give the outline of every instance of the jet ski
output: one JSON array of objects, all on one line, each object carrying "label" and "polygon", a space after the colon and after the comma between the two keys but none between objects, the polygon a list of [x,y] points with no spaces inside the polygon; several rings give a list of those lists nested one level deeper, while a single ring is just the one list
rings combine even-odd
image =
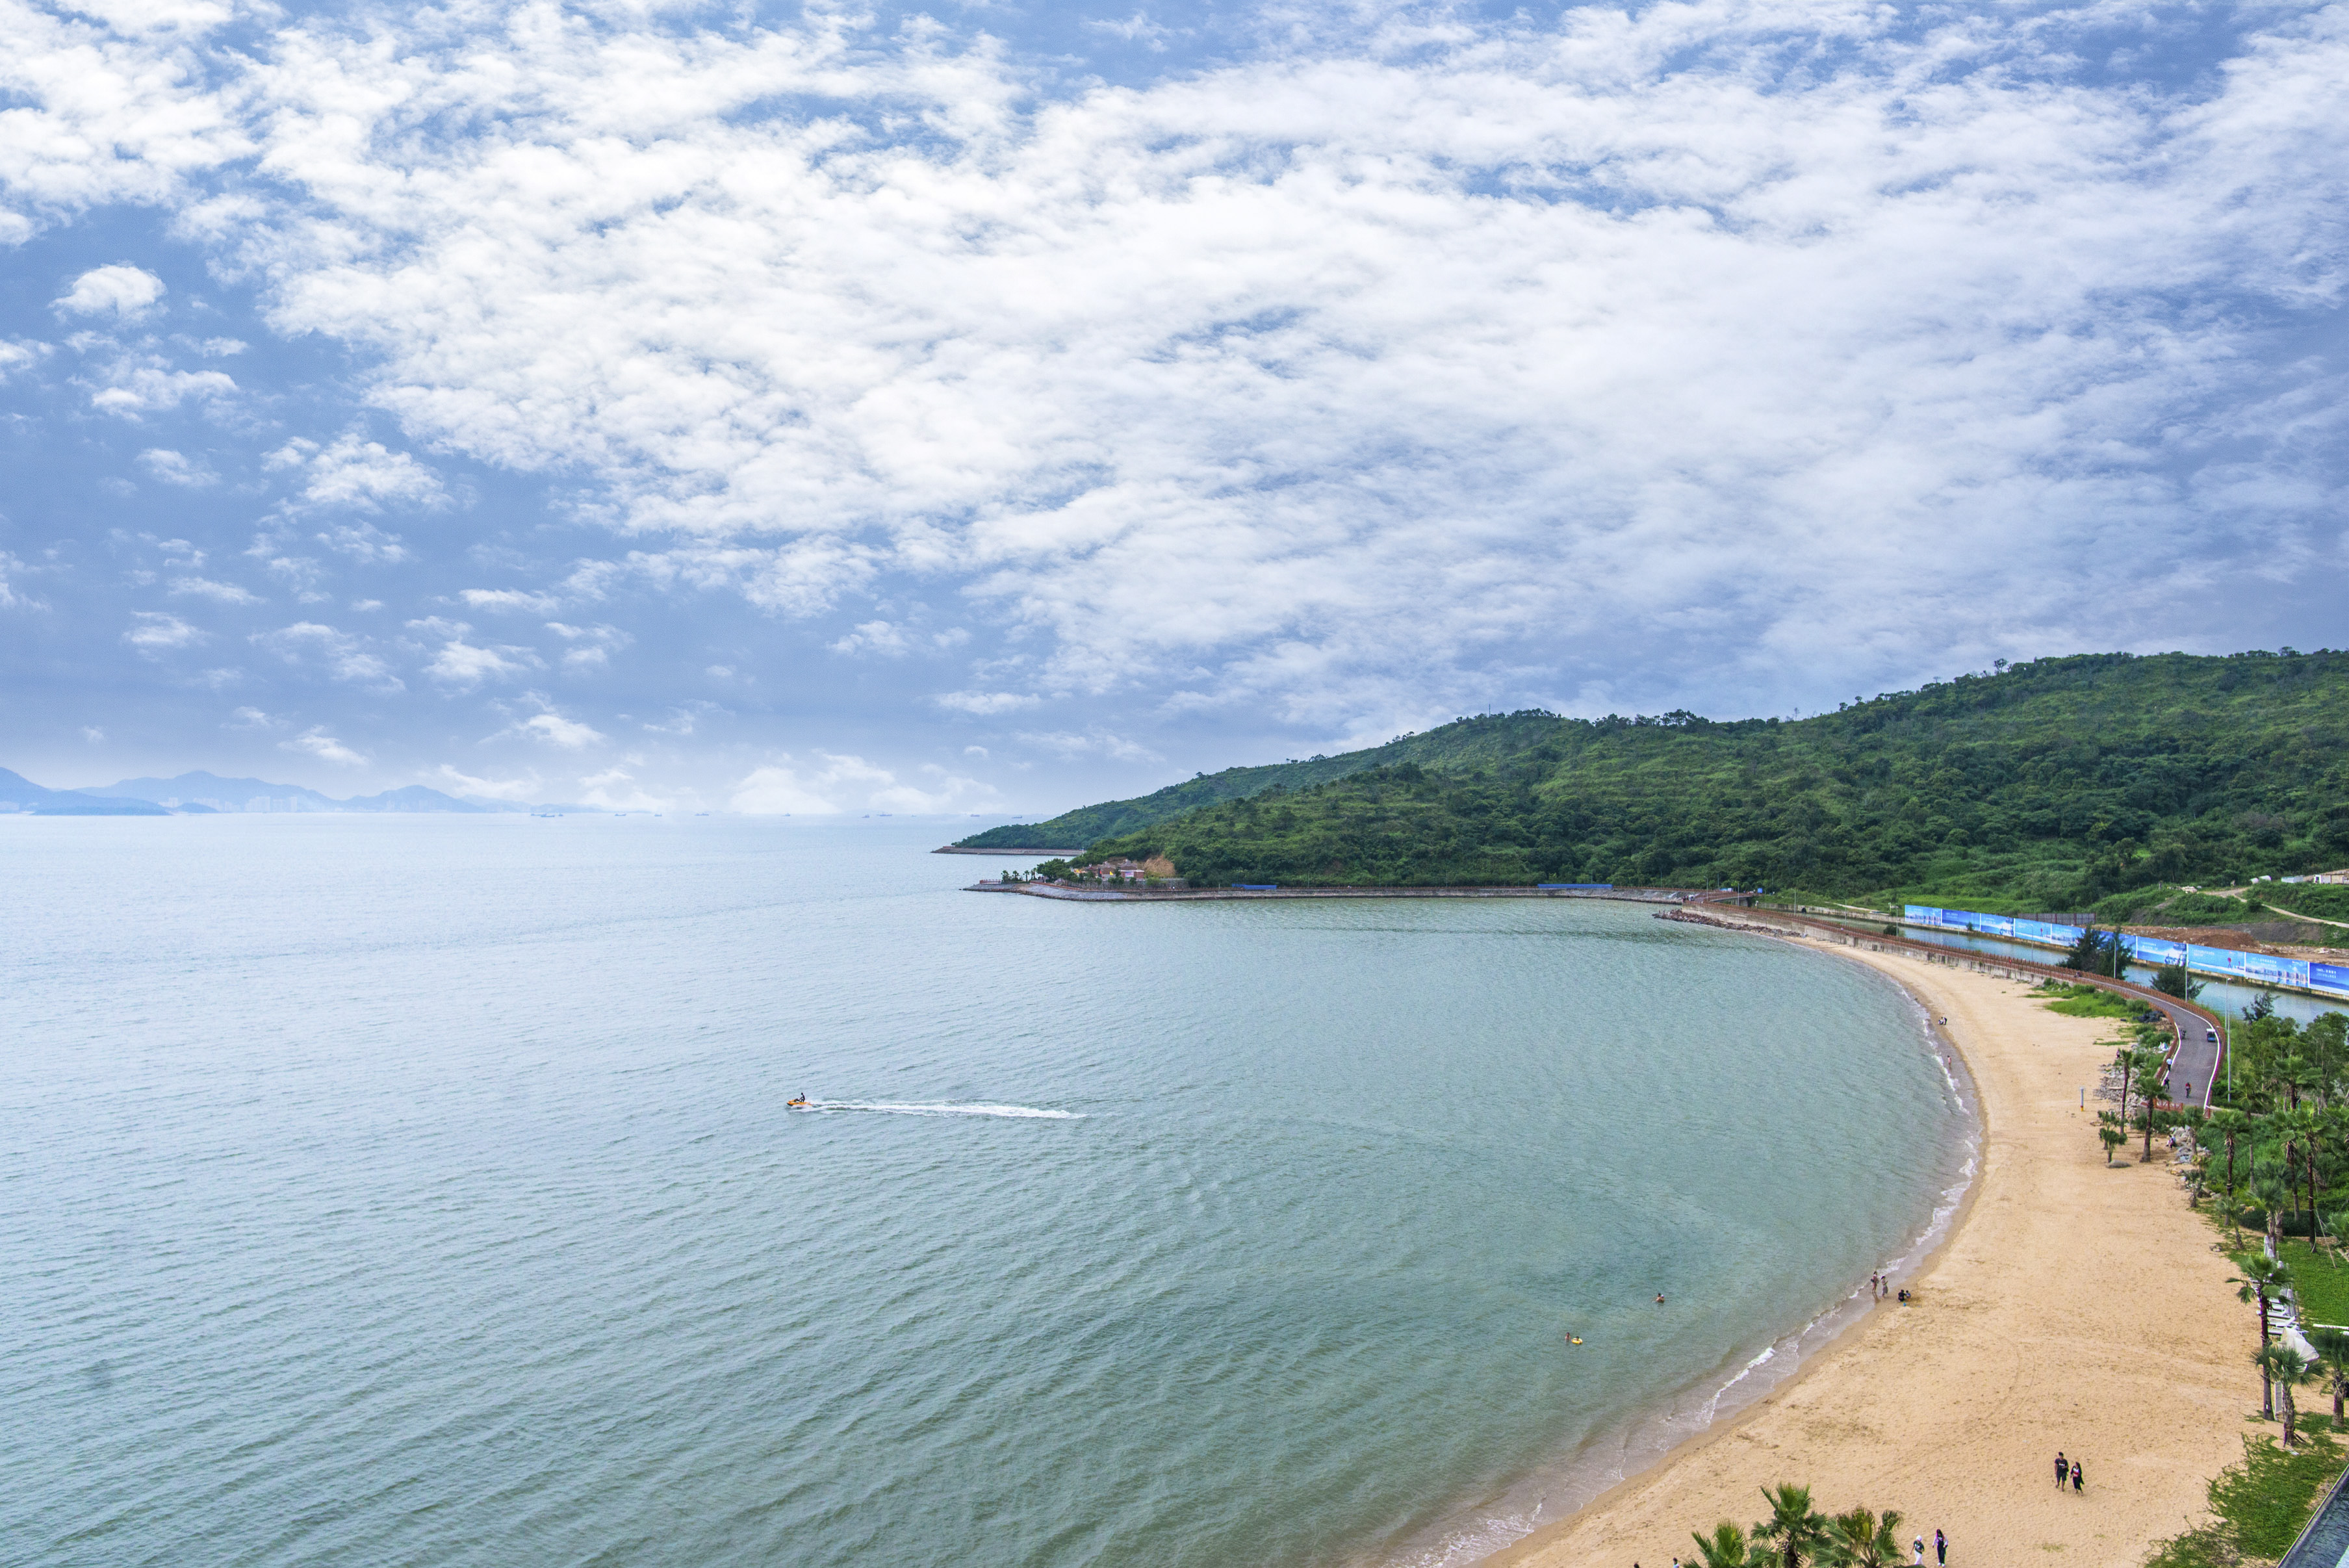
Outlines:
[{"label": "jet ski", "polygon": [[787,1101],[786,1108],[798,1109],[812,1109],[811,1101],[803,1095]]}]

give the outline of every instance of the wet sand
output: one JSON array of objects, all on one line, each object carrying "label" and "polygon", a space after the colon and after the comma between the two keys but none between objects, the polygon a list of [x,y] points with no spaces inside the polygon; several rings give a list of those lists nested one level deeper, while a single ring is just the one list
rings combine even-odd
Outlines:
[{"label": "wet sand", "polygon": [[[2213,1230],[2189,1209],[2158,1137],[2152,1165],[2137,1163],[2141,1137],[2107,1168],[2095,1132],[2094,1087],[2114,1023],[2062,1017],[2026,997],[2027,985],[1889,954],[1834,950],[1898,979],[1937,1016],[1974,1076],[1984,1120],[1982,1170],[1950,1237],[1912,1282],[1915,1303],[1884,1302],[1763,1401],[1560,1521],[1485,1560],[1485,1568],[1666,1567],[1696,1557],[1691,1534],[1725,1518],[1747,1527],[1765,1512],[1760,1489],[1784,1480],[1808,1484],[1826,1512],[1860,1505],[1901,1511],[1903,1541],[1947,1531],[1951,1565],[2048,1563],[2065,1568],[2137,1568],[2149,1543],[2204,1517],[2208,1480],[2239,1457],[2258,1407],[2253,1309],[2237,1303]],[[2085,1492],[2056,1491],[2052,1461],[2058,1448],[2082,1460]]]}]

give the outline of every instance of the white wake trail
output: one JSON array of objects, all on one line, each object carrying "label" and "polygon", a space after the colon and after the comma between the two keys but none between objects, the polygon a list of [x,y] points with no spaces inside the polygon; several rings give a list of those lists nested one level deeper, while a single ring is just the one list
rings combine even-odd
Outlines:
[{"label": "white wake trail", "polygon": [[978,1105],[812,1101],[804,1108],[821,1111],[851,1111],[923,1116],[973,1116],[1013,1118],[1083,1119],[1081,1113],[1010,1105]]}]

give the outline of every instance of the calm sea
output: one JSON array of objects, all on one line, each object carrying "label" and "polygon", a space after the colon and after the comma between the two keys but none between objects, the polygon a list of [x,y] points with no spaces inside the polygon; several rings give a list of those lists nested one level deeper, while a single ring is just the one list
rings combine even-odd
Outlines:
[{"label": "calm sea", "polygon": [[1289,1565],[1462,1561],[1565,1509],[1705,1414],[1719,1388],[1777,1344],[1733,1400],[1792,1358],[1789,1339],[1924,1229],[1963,1155],[1952,1086],[1912,1007],[1884,981],[1827,955],[1658,921],[1636,906],[1493,901],[1088,906],[957,891],[993,863],[925,854],[947,827],[701,818],[275,818],[0,819],[5,1139],[0,1150],[0,1562],[50,1564],[619,1564]]}]

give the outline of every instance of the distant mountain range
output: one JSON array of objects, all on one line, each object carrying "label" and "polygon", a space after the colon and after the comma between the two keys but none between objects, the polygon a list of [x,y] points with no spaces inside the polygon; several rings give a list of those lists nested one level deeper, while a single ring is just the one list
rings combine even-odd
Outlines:
[{"label": "distant mountain range", "polygon": [[50,815],[131,815],[266,812],[438,814],[583,813],[604,809],[572,804],[532,805],[456,797],[423,785],[410,785],[369,795],[338,800],[305,787],[248,778],[224,778],[199,770],[166,779],[150,777],[123,780],[112,785],[56,790],[38,785],[6,769],[0,769],[0,811]]}]

